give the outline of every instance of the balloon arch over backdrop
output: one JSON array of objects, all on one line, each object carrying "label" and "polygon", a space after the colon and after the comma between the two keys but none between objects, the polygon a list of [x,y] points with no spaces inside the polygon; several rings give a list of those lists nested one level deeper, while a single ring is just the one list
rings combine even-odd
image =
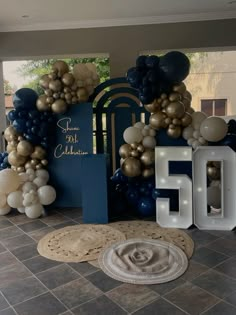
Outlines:
[{"label": "balloon arch over backdrop", "polygon": [[[203,112],[195,112],[191,105],[191,95],[183,82],[189,73],[190,63],[186,55],[177,51],[172,51],[163,56],[141,56],[136,59],[136,66],[127,71],[127,80],[131,86],[137,90],[141,104],[151,114],[148,126],[140,121],[124,130],[123,138],[125,143],[120,147],[119,152],[121,158],[119,167],[111,178],[114,188],[112,198],[117,200],[116,207],[113,211],[120,214],[121,209],[132,209],[143,216],[155,215],[156,198],[170,198],[170,208],[178,208],[179,199],[175,189],[157,189],[155,182],[155,148],[161,143],[160,138],[163,134],[170,139],[176,139],[176,145],[180,141],[195,150],[199,147],[206,146],[228,146],[236,151],[236,123],[233,119],[226,123],[221,117],[207,117]],[[53,65],[51,73],[42,77],[39,84],[44,88],[45,93],[38,97],[36,93],[32,90],[24,88],[17,91],[13,98],[14,108],[7,116],[11,124],[5,131],[4,135],[7,142],[6,152],[1,154],[0,189],[0,214],[4,215],[10,212],[11,208],[17,208],[19,212],[23,213],[32,218],[37,218],[43,213],[44,207],[52,203],[56,200],[56,191],[52,186],[47,184],[49,179],[47,153],[53,142],[53,134],[55,127],[55,118],[59,114],[64,114],[72,105],[86,102],[92,94],[99,81],[95,66],[91,64],[76,64],[71,74],[66,63],[62,61],[58,61]],[[222,170],[221,163],[215,160],[207,162],[207,176],[208,212],[221,207],[221,182]]]}]

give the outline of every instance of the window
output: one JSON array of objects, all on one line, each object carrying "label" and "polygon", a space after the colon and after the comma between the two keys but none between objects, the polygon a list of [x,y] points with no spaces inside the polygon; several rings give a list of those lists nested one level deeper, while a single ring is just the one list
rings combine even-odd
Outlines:
[{"label": "window", "polygon": [[201,102],[201,111],[203,112],[208,116],[226,116],[227,114],[227,99],[202,99]]}]

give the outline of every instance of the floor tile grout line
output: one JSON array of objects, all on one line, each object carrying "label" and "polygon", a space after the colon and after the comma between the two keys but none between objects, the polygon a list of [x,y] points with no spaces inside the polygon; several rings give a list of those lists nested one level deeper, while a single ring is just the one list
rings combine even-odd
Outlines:
[{"label": "floor tile grout line", "polygon": [[[203,246],[199,248],[196,249],[196,251],[199,249],[203,248],[204,247],[216,253],[227,256],[228,257],[233,257],[227,254],[225,254],[214,249],[208,248],[207,245],[205,246]],[[207,256],[209,256],[208,254]]]},{"label": "floor tile grout line", "polygon": [[168,298],[162,297],[163,300],[174,306],[178,309],[185,313],[185,314],[190,315],[192,314],[188,312],[175,304],[167,299]]}]

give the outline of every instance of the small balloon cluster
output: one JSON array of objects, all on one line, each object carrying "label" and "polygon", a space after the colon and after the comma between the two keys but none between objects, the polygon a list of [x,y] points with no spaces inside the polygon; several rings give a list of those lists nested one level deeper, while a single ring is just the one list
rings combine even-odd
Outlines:
[{"label": "small balloon cluster", "polygon": [[45,94],[38,97],[37,103],[37,107],[39,111],[51,111],[58,114],[62,114],[66,112],[69,105],[74,104],[82,103],[87,101],[89,97],[93,92],[95,87],[99,84],[99,78],[96,71],[96,67],[93,63],[85,64],[76,64],[73,69],[73,73],[69,73],[69,67],[67,63],[61,60],[57,60],[52,66],[52,72],[48,74],[43,75],[40,80],[40,84],[43,89]]},{"label": "small balloon cluster", "polygon": [[38,170],[28,169],[26,171],[19,174],[11,169],[6,169],[1,171],[0,172],[0,215],[4,215],[8,214],[11,210],[11,208],[16,208],[20,213],[24,213],[30,218],[34,219],[39,217],[43,214],[44,210],[43,205],[48,205],[55,201],[56,195],[55,189],[51,186],[46,184],[49,179],[49,175],[47,171],[43,169]]},{"label": "small balloon cluster", "polygon": [[120,147],[119,152],[121,159],[120,163],[122,171],[125,176],[132,177],[140,176],[141,175],[145,178],[152,176],[154,173],[154,149],[156,145],[156,141],[155,137],[157,132],[152,128],[148,126],[141,122],[137,122],[133,127],[129,127],[124,131],[123,135],[124,141],[127,143]]}]

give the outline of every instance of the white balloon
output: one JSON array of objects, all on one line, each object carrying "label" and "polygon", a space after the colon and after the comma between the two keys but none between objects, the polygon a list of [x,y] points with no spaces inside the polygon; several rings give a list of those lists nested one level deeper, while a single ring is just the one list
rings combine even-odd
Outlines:
[{"label": "white balloon", "polygon": [[10,193],[7,198],[7,202],[10,207],[14,208],[18,208],[23,206],[23,198],[22,191],[17,191]]},{"label": "white balloon", "polygon": [[141,142],[143,137],[141,129],[134,127],[129,127],[126,129],[125,130],[123,134],[123,137],[126,143],[131,144],[136,142],[137,143]]},{"label": "white balloon", "polygon": [[18,212],[23,213],[25,213],[25,207],[19,207],[21,208],[17,208]]},{"label": "white balloon", "polygon": [[149,134],[149,135],[155,137],[156,135],[156,130],[155,130],[151,128],[150,127]]},{"label": "white balloon", "polygon": [[143,129],[145,125],[146,124],[142,122],[138,122],[134,124],[134,127],[138,128]]},{"label": "white balloon", "polygon": [[0,208],[4,208],[7,202],[7,196],[4,194],[0,192]]},{"label": "white balloon", "polygon": [[207,117],[207,115],[202,112],[194,112],[192,115],[192,122],[191,124],[194,129],[198,130],[201,124]]},{"label": "white balloon", "polygon": [[37,187],[41,187],[46,185],[47,183],[47,182],[44,178],[40,177],[36,177],[33,181],[33,182]]},{"label": "white balloon", "polygon": [[156,141],[154,137],[150,136],[146,136],[145,138],[144,136],[142,143],[145,148],[154,149],[156,145]]},{"label": "white balloon", "polygon": [[38,187],[33,183],[31,182],[28,182],[24,183],[22,187],[22,191],[25,193],[32,191],[30,190],[34,190],[36,191]]},{"label": "white balloon", "polygon": [[217,209],[221,208],[221,188],[220,190],[219,186],[211,186],[207,188],[207,201],[208,205],[213,207]]},{"label": "white balloon", "polygon": [[207,143],[207,142],[203,137],[199,137],[198,140],[199,141],[201,145],[206,145]]},{"label": "white balloon", "polygon": [[190,139],[191,138],[192,138],[194,130],[193,127],[189,126],[185,128],[184,128],[182,133],[182,137],[186,140]]},{"label": "white balloon", "polygon": [[52,186],[46,185],[47,186],[43,186],[38,189],[38,194],[39,200],[42,205],[48,205],[54,202],[56,198],[56,192],[54,188]]},{"label": "white balloon", "polygon": [[199,141],[198,140],[194,140],[192,143],[193,150],[194,149],[195,149],[199,146],[201,145]]},{"label": "white balloon", "polygon": [[149,135],[149,130],[144,128],[142,131],[142,134],[144,137]]},{"label": "white balloon", "polygon": [[26,174],[30,175],[34,175],[35,173],[34,169],[30,168],[26,170]]},{"label": "white balloon", "polygon": [[5,207],[1,208],[0,209],[0,215],[4,215],[8,214],[11,210],[11,207],[7,205]]},{"label": "white balloon", "polygon": [[20,173],[19,175],[21,183],[27,182],[29,179],[29,175],[26,173]]},{"label": "white balloon", "polygon": [[17,190],[21,183],[20,180],[18,173],[11,169],[5,169],[1,171],[0,172],[0,192],[7,194],[9,193]]},{"label": "white balloon", "polygon": [[49,174],[47,170],[43,169],[38,170],[36,172],[36,176],[39,177],[43,178],[47,183],[49,179]]},{"label": "white balloon", "polygon": [[227,123],[223,119],[219,117],[211,116],[204,120],[201,125],[200,128],[201,135],[208,141],[216,142],[221,140],[226,136],[228,129]]},{"label": "white balloon", "polygon": [[38,203],[39,204],[35,204],[25,208],[25,212],[26,216],[32,219],[34,219],[39,218],[42,214],[44,210],[43,206],[42,205]]},{"label": "white balloon", "polygon": [[200,131],[199,130],[195,130],[193,133],[193,137],[196,139],[199,139],[197,138],[201,137]]},{"label": "white balloon", "polygon": [[193,142],[197,139],[191,138],[187,140],[187,144],[190,146],[192,146]]}]

